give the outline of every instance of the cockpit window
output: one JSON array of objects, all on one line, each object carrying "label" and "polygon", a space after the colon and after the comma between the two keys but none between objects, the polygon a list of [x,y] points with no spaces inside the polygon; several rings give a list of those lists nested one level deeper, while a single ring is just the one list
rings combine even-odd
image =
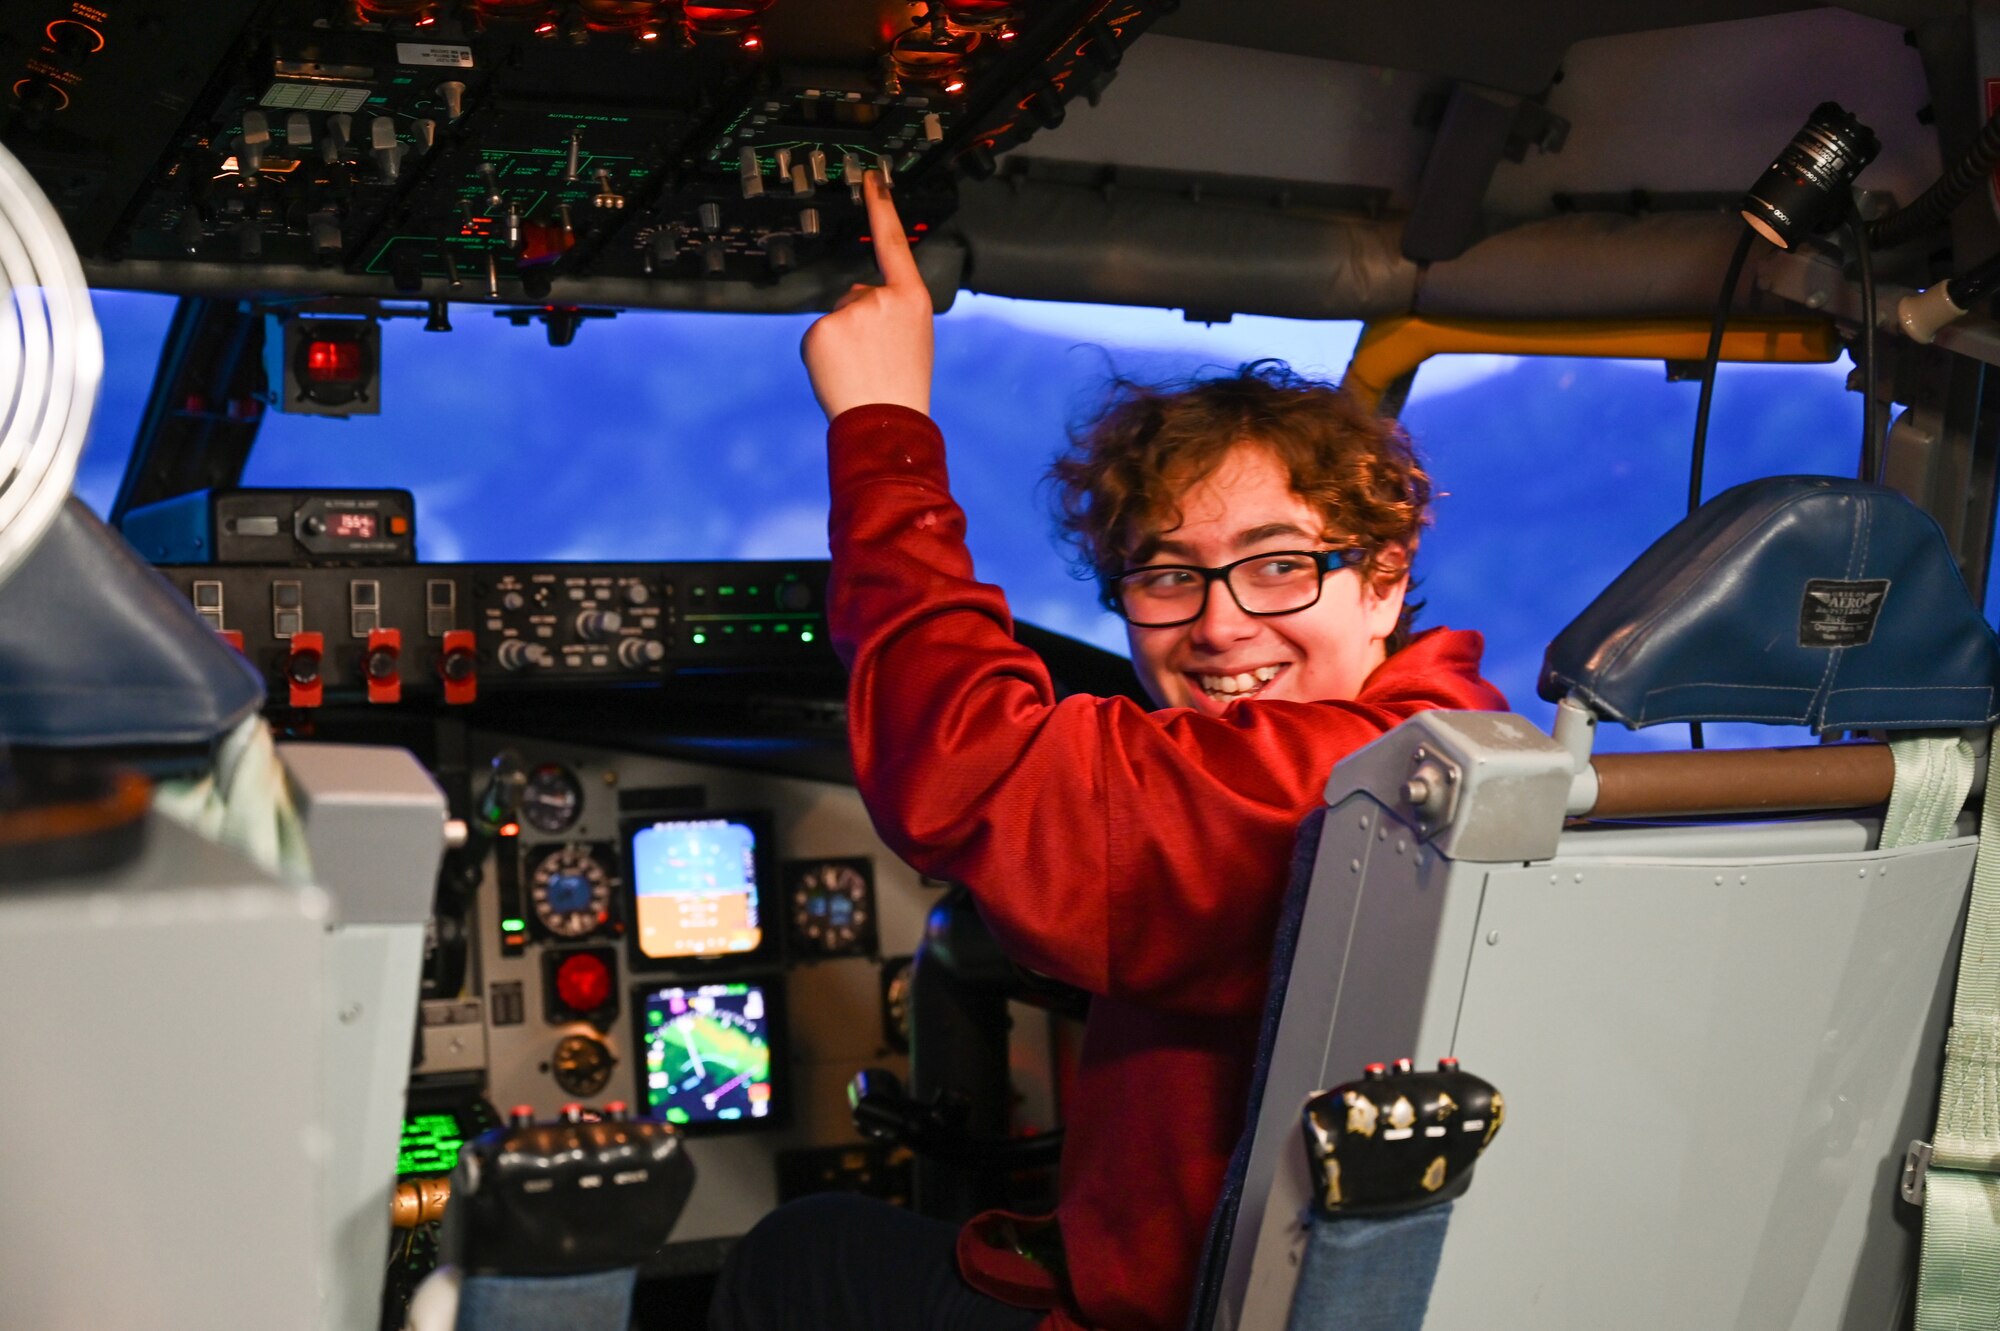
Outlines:
[{"label": "cockpit window", "polygon": [[152,293],[95,290],[90,294],[105,346],[105,373],[73,489],[100,517],[110,513],[145,407],[164,340],[176,306],[175,296]]},{"label": "cockpit window", "polygon": [[[812,316],[637,312],[586,322],[570,347],[550,348],[539,325],[516,329],[484,307],[454,306],[452,333],[425,333],[418,318],[384,322],[382,415],[340,419],[268,414],[244,478],[247,485],[408,487],[416,496],[421,557],[431,560],[813,558],[826,556],[825,427],[797,353]],[[938,325],[936,414],[949,442],[954,492],[968,512],[969,542],[981,575],[1006,589],[1019,618],[1124,652],[1123,628],[1100,607],[1094,587],[1071,577],[1054,542],[1039,481],[1073,414],[1088,407],[1111,371],[1161,378],[1273,354],[1336,375],[1348,359],[1359,325],[1248,318],[1204,327],[1173,311],[1025,302],[963,294]]]},{"label": "cockpit window", "polygon": [[[421,557],[431,561],[824,557],[827,498],[821,419],[796,353],[811,316],[636,312],[585,322],[571,347],[548,347],[539,325],[518,329],[482,306],[454,306],[452,333],[424,333],[420,318],[384,321],[381,415],[337,419],[268,413],[244,477],[245,485],[406,487],[416,494]],[[1658,363],[1460,355],[1426,362],[1403,413],[1442,494],[1416,567],[1424,624],[1479,628],[1487,638],[1487,672],[1517,709],[1546,726],[1553,712],[1534,692],[1544,645],[1608,582],[1682,515],[1696,384],[1667,382]],[[1360,326],[1251,317],[1205,326],[1166,310],[1031,302],[963,294],[938,325],[936,410],[980,575],[1005,588],[1017,617],[1125,653],[1124,631],[1054,545],[1040,479],[1069,422],[1090,409],[1113,372],[1154,380],[1275,355],[1303,372],[1338,377],[1350,357]],[[1846,362],[1814,366],[1724,366],[1718,379],[1704,493],[1770,473],[1852,473],[1859,444],[1858,399],[1845,389]],[[95,292],[107,350],[107,378],[76,488],[101,514],[114,497],[175,301],[166,295]],[[1805,732],[1742,725],[1708,727],[1712,745],[1810,742]],[[1686,728],[1665,725],[1635,734],[1607,726],[1603,748],[1682,747]]]},{"label": "cockpit window", "polygon": [[[1667,381],[1658,362],[1470,356],[1436,358],[1420,368],[1402,417],[1425,453],[1441,498],[1417,565],[1424,623],[1476,628],[1486,635],[1485,672],[1519,711],[1546,728],[1554,711],[1536,695],[1535,685],[1545,645],[1617,575],[1685,513],[1691,437],[1699,384]],[[1709,433],[1704,497],[1759,476],[1799,473],[1854,474],[1860,445],[1860,399],[1845,389],[1846,361],[1823,365],[1723,365],[1719,371]],[[1804,729],[1735,724],[1705,726],[1705,740],[1712,748],[1812,743]],[[1687,727],[1667,724],[1634,733],[1609,724],[1600,728],[1598,746],[1606,750],[1687,747]]]}]

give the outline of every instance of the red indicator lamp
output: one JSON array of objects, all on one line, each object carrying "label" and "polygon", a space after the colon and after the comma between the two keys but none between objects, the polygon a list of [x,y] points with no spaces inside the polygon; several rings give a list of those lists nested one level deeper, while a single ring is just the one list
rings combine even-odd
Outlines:
[{"label": "red indicator lamp", "polygon": [[305,344],[304,379],[315,384],[351,384],[359,382],[365,375],[363,349],[358,342],[339,340],[313,340]]},{"label": "red indicator lamp", "polygon": [[[380,366],[380,328],[373,318],[282,318],[284,393],[278,404],[283,411],[341,415],[377,410],[376,387]],[[274,389],[280,366],[269,366]],[[269,344],[274,357],[279,344]]]},{"label": "red indicator lamp", "polygon": [[518,837],[521,827],[515,822],[506,822],[499,827],[498,834],[504,838]]},{"label": "red indicator lamp", "polygon": [[566,958],[556,967],[555,986],[557,995],[563,1004],[578,1014],[592,1013],[603,1007],[612,994],[613,982],[610,968],[601,956],[593,952],[584,952]]}]

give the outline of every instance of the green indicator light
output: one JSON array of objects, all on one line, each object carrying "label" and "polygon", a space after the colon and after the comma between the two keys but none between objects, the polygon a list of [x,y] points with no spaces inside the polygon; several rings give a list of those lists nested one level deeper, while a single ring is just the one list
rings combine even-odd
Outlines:
[{"label": "green indicator light", "polygon": [[732,586],[718,586],[717,591],[718,595],[734,595],[736,589]]},{"label": "green indicator light", "polygon": [[524,931],[526,927],[525,919],[506,919],[501,922],[503,930],[510,933],[516,933]]},{"label": "green indicator light", "polygon": [[678,1108],[667,1108],[664,1117],[671,1122],[684,1124],[689,1122],[689,1116],[686,1110]]},{"label": "green indicator light", "polygon": [[699,633],[695,633],[692,637],[692,641],[698,645],[705,643],[707,639],[705,634]]},{"label": "green indicator light", "polygon": [[748,587],[746,590],[746,594],[753,596],[757,595],[759,591],[758,587],[753,585]]},{"label": "green indicator light", "polygon": [[727,624],[723,626],[723,631],[727,634],[734,634],[736,631],[736,626],[733,624]]},{"label": "green indicator light", "polygon": [[750,625],[750,631],[753,633],[759,633],[763,632],[763,625],[758,623],[754,623]]},{"label": "green indicator light", "polygon": [[790,631],[788,624],[783,623],[779,623],[773,626],[773,631],[782,634]]},{"label": "green indicator light", "polygon": [[810,630],[802,630],[799,636],[802,642],[810,642],[814,640],[815,634]]}]

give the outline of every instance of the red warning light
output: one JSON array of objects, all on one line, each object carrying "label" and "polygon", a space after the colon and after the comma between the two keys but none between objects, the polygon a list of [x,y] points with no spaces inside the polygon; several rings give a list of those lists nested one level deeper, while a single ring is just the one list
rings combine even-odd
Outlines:
[{"label": "red warning light", "polygon": [[761,38],[754,33],[744,35],[741,41],[741,46],[745,49],[757,49],[761,47]]},{"label": "red warning light", "polygon": [[520,825],[515,822],[508,822],[501,825],[498,831],[501,837],[517,837],[520,832]]},{"label": "red warning light", "polygon": [[965,85],[963,80],[954,79],[954,80],[945,84],[942,90],[948,94],[955,94],[963,90]]},{"label": "red warning light", "polygon": [[580,953],[564,960],[556,969],[555,985],[559,999],[568,1007],[577,1013],[589,1013],[603,1007],[610,997],[613,983],[610,969],[601,957],[593,953]]},{"label": "red warning light", "polygon": [[317,339],[307,343],[304,361],[304,377],[310,382],[324,384],[350,384],[360,382],[366,375],[364,348],[358,341]]}]

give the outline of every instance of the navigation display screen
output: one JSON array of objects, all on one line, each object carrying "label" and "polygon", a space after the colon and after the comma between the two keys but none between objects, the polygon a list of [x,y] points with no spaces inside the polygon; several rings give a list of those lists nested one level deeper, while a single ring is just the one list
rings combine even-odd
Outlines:
[{"label": "navigation display screen", "polygon": [[714,816],[653,821],[631,827],[629,861],[634,899],[633,945],[642,957],[657,960],[738,956],[757,951],[763,942],[761,868],[767,857],[760,843],[759,823],[746,818]]},{"label": "navigation display screen", "polygon": [[643,1094],[646,1116],[693,1129],[774,1125],[782,1105],[774,1089],[773,1070],[778,1061],[775,1013],[777,991],[771,983],[754,981],[642,990],[634,1005],[644,1062]]}]

